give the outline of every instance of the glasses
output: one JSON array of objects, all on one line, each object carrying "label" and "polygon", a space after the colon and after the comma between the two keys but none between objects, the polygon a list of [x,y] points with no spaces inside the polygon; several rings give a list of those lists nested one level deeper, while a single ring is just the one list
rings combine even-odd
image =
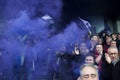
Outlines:
[{"label": "glasses", "polygon": [[110,53],[110,55],[116,55],[118,53]]},{"label": "glasses", "polygon": [[115,43],[110,43],[113,44],[117,44]]},{"label": "glasses", "polygon": [[97,76],[97,74],[86,74],[81,77],[88,79],[86,78],[89,78],[91,75],[92,78],[96,78]]}]

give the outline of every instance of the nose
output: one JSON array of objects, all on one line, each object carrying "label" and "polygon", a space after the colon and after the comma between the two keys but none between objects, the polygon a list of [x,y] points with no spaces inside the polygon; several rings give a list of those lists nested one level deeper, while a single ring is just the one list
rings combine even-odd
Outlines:
[{"label": "nose", "polygon": [[91,77],[89,77],[88,80],[93,80],[93,78]]},{"label": "nose", "polygon": [[113,54],[112,57],[115,57],[115,54]]}]

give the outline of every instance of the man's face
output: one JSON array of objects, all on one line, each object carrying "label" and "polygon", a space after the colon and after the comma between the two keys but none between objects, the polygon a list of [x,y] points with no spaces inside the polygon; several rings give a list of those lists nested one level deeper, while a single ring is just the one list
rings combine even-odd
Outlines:
[{"label": "man's face", "polygon": [[85,53],[87,48],[85,43],[83,43],[79,46],[81,47],[79,48],[81,53]]},{"label": "man's face", "polygon": [[116,47],[116,41],[112,41],[111,43],[111,47]]},{"label": "man's face", "polygon": [[109,55],[112,61],[116,61],[118,58],[118,50],[115,48],[113,48],[109,50]]},{"label": "man's face", "polygon": [[112,38],[116,38],[117,36],[118,35],[114,34],[113,33]]},{"label": "man's face", "polygon": [[99,53],[103,52],[103,48],[102,45],[97,45],[96,47],[96,51]]},{"label": "man's face", "polygon": [[98,36],[94,36],[93,35],[92,40],[97,43],[98,41]]},{"label": "man's face", "polygon": [[110,43],[112,39],[111,37],[108,37],[106,40],[107,45],[110,45]]},{"label": "man's face", "polygon": [[98,74],[94,68],[88,66],[88,67],[83,68],[82,73],[80,79],[81,80],[99,80],[98,75]]}]

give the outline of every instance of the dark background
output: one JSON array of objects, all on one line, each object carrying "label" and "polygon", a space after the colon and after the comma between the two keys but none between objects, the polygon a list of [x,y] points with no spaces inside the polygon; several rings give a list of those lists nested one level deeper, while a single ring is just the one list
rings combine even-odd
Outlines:
[{"label": "dark background", "polygon": [[115,18],[119,16],[120,14],[119,8],[120,6],[118,1],[114,0],[63,0],[64,5],[63,6],[63,20],[70,22],[68,21],[71,20],[71,19],[76,17],[79,16],[83,18],[86,18],[88,16],[102,16],[110,18]]}]

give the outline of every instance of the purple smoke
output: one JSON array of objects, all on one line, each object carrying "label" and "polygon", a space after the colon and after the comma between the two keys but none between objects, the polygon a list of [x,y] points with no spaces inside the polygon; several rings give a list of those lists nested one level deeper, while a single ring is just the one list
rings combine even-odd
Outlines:
[{"label": "purple smoke", "polygon": [[[8,0],[4,1],[5,6],[1,8],[5,8],[2,11],[3,18],[2,18],[4,21],[1,30],[1,39],[0,43],[1,43],[0,47],[1,51],[6,51],[3,58],[3,62],[7,60],[9,64],[5,63],[5,67],[7,65],[9,68],[10,66],[8,74],[12,73],[10,75],[4,76],[12,80],[12,77],[9,78],[9,76],[14,76],[12,69],[15,62],[15,59],[18,64],[19,62],[19,57],[17,60],[16,58],[20,56],[25,54],[25,47],[27,46],[26,42],[27,40],[32,42],[32,47],[30,47],[31,52],[33,51],[33,53],[31,53],[33,56],[31,57],[30,55],[26,56],[28,60],[31,60],[34,55],[34,57],[35,63],[35,72],[34,76],[37,76],[36,79],[39,77],[40,78],[48,74],[48,71],[50,63],[54,63],[50,65],[54,65],[56,61],[56,57],[55,53],[60,50],[64,47],[70,46],[73,44],[77,44],[84,40],[84,34],[86,34],[88,32],[86,31],[83,32],[80,27],[79,28],[76,22],[74,22],[74,21],[67,25],[65,29],[57,34],[53,34],[56,32],[57,32],[56,27],[62,27],[58,25],[55,23],[61,20],[62,8],[63,3],[59,0],[52,0],[54,1],[48,0],[24,0]],[[44,16],[48,15],[48,17],[47,18]],[[8,55],[10,56],[5,56]]]},{"label": "purple smoke", "polygon": [[52,0],[54,1],[48,0],[28,0],[30,1],[26,0],[4,0],[6,1],[2,1],[0,2],[4,2],[4,6],[2,6],[2,12],[5,19],[9,19],[18,17],[20,12],[21,11],[26,10],[30,18],[31,17],[40,17],[44,14],[48,14],[52,16],[54,19],[59,20],[61,16],[62,6],[62,1],[58,0]]}]

